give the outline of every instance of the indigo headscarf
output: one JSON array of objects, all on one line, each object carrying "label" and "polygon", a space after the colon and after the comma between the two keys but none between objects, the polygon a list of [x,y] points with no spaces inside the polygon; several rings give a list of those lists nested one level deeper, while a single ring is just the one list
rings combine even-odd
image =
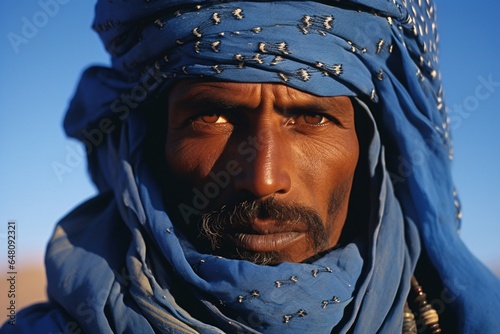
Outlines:
[{"label": "indigo headscarf", "polygon": [[[425,258],[430,273],[440,284],[433,302],[437,311],[455,322],[448,330],[463,333],[498,333],[497,313],[500,308],[500,285],[497,279],[469,253],[459,237],[460,210],[450,171],[452,154],[448,123],[439,76],[434,3],[429,0],[272,1],[98,0],[94,25],[112,59],[111,68],[91,67],[84,73],[65,120],[67,134],[83,141],[89,153],[89,171],[100,194],[71,212],[57,226],[46,253],[49,303],[36,305],[19,314],[17,332],[32,333],[48,332],[123,333],[401,333],[403,308],[419,258]],[[198,253],[169,218],[162,199],[162,190],[144,160],[144,143],[148,129],[142,110],[180,78],[203,78],[240,82],[276,82],[321,96],[351,95],[357,112],[365,115],[371,135],[366,153],[369,165],[371,208],[368,235],[336,249],[311,263],[284,263],[272,267]]]}]

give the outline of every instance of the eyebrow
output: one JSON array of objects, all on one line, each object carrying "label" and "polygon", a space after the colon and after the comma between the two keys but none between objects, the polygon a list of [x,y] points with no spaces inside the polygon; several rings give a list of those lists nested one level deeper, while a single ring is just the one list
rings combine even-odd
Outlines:
[{"label": "eyebrow", "polygon": [[240,109],[245,109],[245,106],[237,102],[233,102],[226,99],[217,95],[213,95],[208,92],[202,92],[198,94],[188,94],[182,97],[174,102],[176,106],[180,106],[184,109],[193,108],[214,108],[227,111],[235,110]]},{"label": "eyebrow", "polygon": [[332,109],[336,111],[341,108],[339,108],[330,106],[323,103],[313,102],[305,102],[307,103],[281,108],[284,114],[285,113],[289,112],[294,113],[324,113],[325,111],[332,110]]},{"label": "eyebrow", "polygon": [[339,125],[342,123],[341,120],[349,118],[353,109],[353,107],[344,103],[334,100],[332,104],[332,100],[328,103],[323,100],[309,100],[302,103],[285,108],[282,109],[283,114],[324,114],[332,118],[335,123]]}]

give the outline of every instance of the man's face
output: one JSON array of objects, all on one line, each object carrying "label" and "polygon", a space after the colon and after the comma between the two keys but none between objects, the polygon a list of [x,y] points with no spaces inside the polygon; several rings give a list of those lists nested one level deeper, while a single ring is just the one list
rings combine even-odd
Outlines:
[{"label": "man's face", "polygon": [[[346,220],[351,188],[359,154],[358,140],[355,129],[354,110],[350,99],[344,96],[332,97],[319,97],[281,84],[239,83],[186,80],[179,82],[168,94],[168,126],[164,151],[170,182],[166,189],[170,213],[188,225],[187,230],[199,234],[198,240],[191,240],[196,244],[206,244],[212,253],[226,257],[244,259],[263,264],[276,264],[284,261],[301,262],[336,245]],[[194,218],[199,224],[189,224]]]}]

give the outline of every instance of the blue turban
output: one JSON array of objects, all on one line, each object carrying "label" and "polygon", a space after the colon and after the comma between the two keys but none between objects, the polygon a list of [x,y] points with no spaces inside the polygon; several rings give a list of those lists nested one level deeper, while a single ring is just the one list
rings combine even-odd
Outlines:
[{"label": "blue turban", "polygon": [[[469,253],[459,237],[460,210],[450,171],[452,149],[439,72],[434,4],[429,0],[262,1],[98,0],[94,25],[112,59],[112,67],[91,67],[84,73],[64,123],[68,135],[83,141],[89,154],[89,172],[100,193],[70,213],[57,225],[46,255],[49,302],[31,307],[18,315],[17,333],[61,332],[110,333],[388,333],[402,332],[403,310],[417,262],[429,276],[423,281],[437,281],[430,301],[447,322],[442,327],[452,333],[499,333],[500,327],[496,314],[500,308],[500,285],[497,279]],[[356,112],[364,115],[371,130],[366,156],[369,165],[370,219],[367,234],[309,263],[284,263],[274,266],[261,266],[248,262],[199,253],[169,218],[158,183],[145,161],[144,143],[148,129],[143,111],[179,78],[203,78],[223,81],[280,83],[321,96],[348,95],[356,102]],[[6,324],[1,332],[10,332]]]}]

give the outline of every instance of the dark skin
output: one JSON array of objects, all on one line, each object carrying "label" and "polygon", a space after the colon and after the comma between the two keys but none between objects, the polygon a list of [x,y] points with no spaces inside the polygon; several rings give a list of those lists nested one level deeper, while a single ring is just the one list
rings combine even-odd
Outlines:
[{"label": "dark skin", "polygon": [[[168,124],[164,153],[170,178],[175,185],[175,195],[171,191],[168,197],[192,207],[195,188],[209,200],[196,208],[197,213],[216,211],[227,205],[234,205],[246,201],[257,203],[269,201],[291,207],[300,206],[317,215],[321,226],[313,236],[309,232],[311,226],[299,220],[266,218],[259,216],[233,226],[226,224],[214,232],[217,243],[212,244],[211,252],[223,256],[248,259],[237,254],[273,254],[266,263],[275,264],[283,261],[302,262],[337,245],[347,218],[350,194],[359,157],[359,145],[355,127],[354,109],[351,100],[346,96],[320,97],[280,84],[262,83],[237,83],[182,80],[170,91],[168,99]],[[217,188],[210,188],[209,183],[215,184],[214,175],[223,172],[228,176]],[[250,261],[259,262],[256,257],[248,257]]]}]

